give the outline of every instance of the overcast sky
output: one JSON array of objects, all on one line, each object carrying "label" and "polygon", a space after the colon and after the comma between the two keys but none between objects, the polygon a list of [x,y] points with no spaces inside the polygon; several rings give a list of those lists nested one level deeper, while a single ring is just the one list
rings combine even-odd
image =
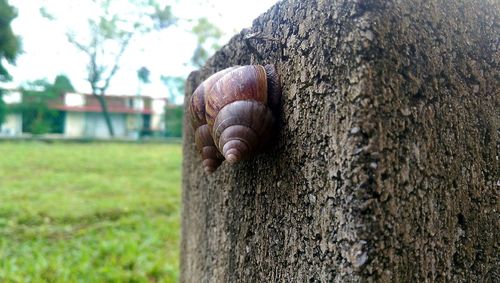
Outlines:
[{"label": "overcast sky", "polygon": [[[85,6],[78,6],[77,0],[10,0],[9,3],[18,9],[18,16],[13,23],[14,32],[22,37],[23,47],[23,53],[18,57],[16,66],[8,69],[15,80],[8,86],[13,87],[17,86],[23,82],[46,78],[51,82],[57,74],[66,74],[71,80],[78,92],[90,92],[90,87],[86,81],[86,57],[77,51],[66,39],[64,32],[66,27],[59,22],[66,21],[74,26],[74,20],[85,17],[86,11]],[[122,59],[121,68],[112,82],[108,93],[119,94],[136,94],[138,90],[137,69],[144,65],[150,69],[152,84],[143,89],[143,93],[158,97],[167,97],[166,88],[160,81],[160,75],[187,76],[192,69],[187,63],[191,58],[196,42],[195,38],[183,28],[172,27],[159,33],[153,33],[146,37],[136,38]],[[174,14],[180,18],[206,17],[224,31],[223,43],[227,42],[232,36],[243,28],[250,27],[254,19],[269,9],[278,0],[258,0],[246,1],[216,0],[210,1],[193,0],[189,1],[177,1],[174,5]],[[41,16],[39,10],[42,4],[46,5],[50,11],[65,15],[58,23],[51,22]]]}]

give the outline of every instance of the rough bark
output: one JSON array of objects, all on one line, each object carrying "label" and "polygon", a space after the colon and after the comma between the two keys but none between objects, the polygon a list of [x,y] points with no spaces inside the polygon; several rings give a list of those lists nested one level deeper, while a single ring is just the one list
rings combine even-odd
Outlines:
[{"label": "rough bark", "polygon": [[184,120],[183,211],[181,281],[186,282],[442,282],[499,282],[498,218],[500,105],[499,71],[500,51],[499,42],[500,4],[497,0],[453,1],[361,1],[282,1],[255,20],[251,30],[244,30],[213,56],[201,70],[191,74],[187,81],[186,102],[196,86],[214,72],[233,65],[274,63],[282,76],[283,94],[279,134],[269,151],[235,166],[224,165],[211,175],[203,173],[200,157],[196,151],[190,122]]}]

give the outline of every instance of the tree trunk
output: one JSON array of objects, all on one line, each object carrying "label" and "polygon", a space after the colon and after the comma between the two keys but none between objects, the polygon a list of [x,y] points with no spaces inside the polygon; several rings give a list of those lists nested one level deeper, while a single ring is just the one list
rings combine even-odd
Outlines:
[{"label": "tree trunk", "polygon": [[107,104],[105,99],[104,94],[94,94],[96,93],[93,94],[98,100],[102,110],[102,114],[105,120],[108,130],[110,137],[114,137],[114,130],[110,116],[108,111]]},{"label": "tree trunk", "polygon": [[498,282],[498,215],[500,106],[498,77],[500,4],[495,0],[449,1],[401,1],[373,0],[369,1],[282,1],[254,21],[253,27],[240,33],[210,59],[202,69],[189,75],[186,85],[186,102],[199,83],[218,70],[234,65],[253,64],[275,64],[282,78],[283,88],[280,131],[270,151],[234,166],[225,163],[212,175],[204,174],[189,121],[185,117],[184,140],[181,282]]}]

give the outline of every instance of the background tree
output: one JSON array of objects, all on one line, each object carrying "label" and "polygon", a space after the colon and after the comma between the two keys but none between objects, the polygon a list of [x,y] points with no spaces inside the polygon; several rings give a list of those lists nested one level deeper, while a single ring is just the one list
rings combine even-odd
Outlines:
[{"label": "background tree", "polygon": [[4,89],[0,88],[0,131],[2,125],[5,120],[7,113],[7,106],[5,102],[3,100]]},{"label": "background tree", "polygon": [[151,83],[151,81],[150,77],[151,73],[149,69],[146,67],[144,66],[137,70],[137,77],[139,82],[138,84],[137,95],[140,95],[142,92],[143,86],[147,84]]},{"label": "background tree", "polygon": [[182,135],[184,107],[181,105],[167,105],[165,108],[165,137],[181,137]]},{"label": "background tree", "polygon": [[175,101],[176,101],[178,97],[182,97],[184,95],[185,83],[185,78],[181,77],[173,76],[161,76],[161,80],[167,88],[168,96],[168,102],[165,106],[165,113],[164,117],[165,121],[165,136],[170,137],[182,137],[182,120],[184,111],[184,107],[181,105],[175,105]]},{"label": "background tree", "polygon": [[[195,25],[189,30],[197,39],[197,44],[193,53],[193,55],[189,64],[196,68],[202,67],[206,61],[216,50],[220,48],[220,41],[222,34],[222,30],[205,18],[204,17],[197,20]],[[180,76],[172,76],[162,75],[161,80],[167,88],[169,101],[174,104],[177,98],[184,95],[184,83],[187,78]]]},{"label": "background tree", "polygon": [[[68,41],[85,54],[88,60],[87,69],[87,80],[92,88],[92,93],[100,103],[110,136],[114,136],[114,131],[104,96],[112,80],[119,68],[121,58],[129,46],[134,36],[152,31],[166,28],[175,23],[175,19],[171,12],[171,6],[163,6],[153,0],[131,0],[127,1],[99,0],[93,0],[96,10],[96,14],[88,19],[88,29],[87,33],[68,30],[66,34]],[[51,20],[57,20],[56,16],[42,8],[41,14]],[[124,6],[128,8],[125,14],[122,9]]]},{"label": "background tree", "polygon": [[192,29],[192,33],[196,36],[197,40],[197,45],[194,52],[191,62],[194,66],[199,68],[204,65],[206,61],[216,50],[220,48],[219,41],[222,35],[222,31],[218,27],[213,24],[206,18],[200,18],[197,23]]},{"label": "background tree", "polygon": [[[97,9],[94,16],[87,20],[88,32],[69,30],[65,33],[68,39],[74,46],[85,54],[88,60],[87,69],[87,78],[92,90],[92,94],[99,100],[110,135],[115,135],[104,97],[111,81],[119,69],[121,59],[135,36],[159,30],[181,23],[186,24],[197,39],[197,45],[190,63],[197,67],[203,65],[206,59],[219,47],[218,42],[221,36],[221,31],[206,18],[194,19],[180,19],[173,16],[170,5],[162,5],[154,0],[130,0],[126,1],[108,0],[91,0]],[[41,12],[47,19],[58,20],[56,16],[42,8]],[[171,77],[171,81],[185,81],[184,77]],[[127,13],[123,13],[123,7],[128,7]],[[184,95],[182,90],[179,94]],[[176,93],[169,96],[179,95]]]},{"label": "background tree", "polygon": [[184,88],[185,78],[178,76],[163,76],[162,74],[161,79],[163,83],[166,87],[167,89],[167,93],[168,101],[170,104],[174,104],[178,97],[183,96],[184,94]]},{"label": "background tree", "polygon": [[150,72],[148,68],[143,66],[137,71],[137,75],[140,82],[143,83],[150,83]]},{"label": "background tree", "polygon": [[61,117],[61,113],[55,110],[49,109],[49,103],[58,99],[66,92],[74,91],[74,88],[68,78],[63,75],[58,75],[52,84],[44,80],[38,80],[27,84],[21,88],[23,99],[20,104],[13,106],[13,111],[21,113],[23,118],[23,132],[29,132],[33,134],[43,134],[53,132],[62,133],[64,128],[63,121]]},{"label": "background tree", "polygon": [[[140,96],[142,92],[142,89],[145,84],[147,84],[151,83],[150,76],[151,72],[150,71],[147,67],[144,66],[137,70],[137,75],[139,82],[138,86],[137,95]],[[140,113],[137,113],[137,121],[142,121],[142,125],[136,125],[137,129],[140,129],[140,136],[146,136],[151,135],[150,119],[146,120],[145,119]]]},{"label": "background tree", "polygon": [[[11,77],[5,66],[5,61],[12,64],[15,63],[16,56],[20,51],[20,39],[12,32],[11,25],[12,20],[16,18],[17,14],[16,10],[5,0],[0,0],[0,82],[10,81]],[[7,112],[7,108],[2,98],[4,90],[0,88],[0,128],[4,120]]]}]

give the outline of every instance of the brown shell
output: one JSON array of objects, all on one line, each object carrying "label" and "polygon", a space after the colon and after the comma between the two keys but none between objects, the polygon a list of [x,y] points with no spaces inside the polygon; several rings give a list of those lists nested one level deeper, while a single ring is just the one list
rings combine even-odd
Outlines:
[{"label": "brown shell", "polygon": [[205,171],[210,173],[216,170],[218,166],[222,163],[223,159],[222,155],[220,153],[215,145],[212,137],[209,130],[208,125],[204,124],[197,128],[195,132],[195,141],[196,145],[202,156],[202,161],[203,167]]},{"label": "brown shell", "polygon": [[196,89],[191,98],[190,109],[193,127],[196,129],[195,138],[198,147],[202,155],[204,168],[207,172],[211,172],[217,168],[225,157],[231,164],[249,156],[261,149],[269,140],[272,135],[281,98],[281,87],[279,77],[273,65],[262,66],[258,65],[250,65],[248,66],[234,67],[223,70],[211,76]]},{"label": "brown shell", "polygon": [[206,120],[210,128],[212,129],[217,115],[222,108],[228,104],[240,100],[253,100],[258,101],[267,105],[267,77],[264,67],[259,65],[250,65],[237,68],[219,78],[205,97],[206,101]]},{"label": "brown shell", "polygon": [[218,151],[211,136],[209,128],[208,128],[205,116],[205,96],[207,92],[219,78],[237,67],[234,67],[225,69],[213,75],[199,85],[193,93],[190,100],[189,109],[190,112],[192,125],[195,131],[195,141],[198,149],[202,156],[202,161],[205,171],[212,172],[222,163],[223,159],[222,155]]},{"label": "brown shell", "polygon": [[[271,111],[265,104],[254,100],[242,100],[228,104],[218,113],[212,133],[213,139],[219,150],[223,154],[226,159],[232,163],[236,162],[249,156],[253,153],[261,149],[262,146],[266,144],[271,134],[275,120]],[[232,154],[232,158],[227,157]]]},{"label": "brown shell", "polygon": [[238,66],[234,66],[220,71],[214,74],[204,81],[196,88],[191,97],[189,107],[191,118],[192,125],[195,130],[200,126],[204,124],[207,124],[205,116],[205,96],[208,91],[212,88],[215,82],[224,75],[234,69],[238,68]]}]

